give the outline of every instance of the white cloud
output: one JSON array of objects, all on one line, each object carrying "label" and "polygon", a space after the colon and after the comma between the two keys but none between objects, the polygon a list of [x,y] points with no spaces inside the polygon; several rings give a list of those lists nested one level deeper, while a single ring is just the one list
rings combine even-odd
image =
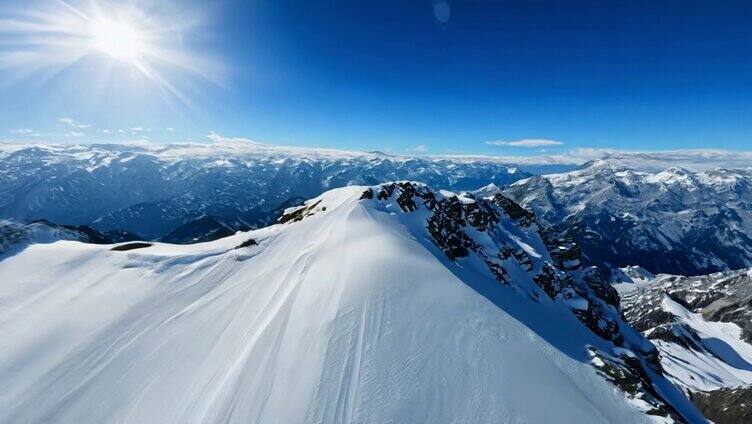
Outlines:
[{"label": "white cloud", "polygon": [[165,129],[169,132],[174,132],[175,130],[174,128],[168,127]]},{"label": "white cloud", "polygon": [[504,141],[500,140],[494,141],[487,141],[486,144],[490,145],[501,146],[526,147],[528,148],[563,145],[564,143],[560,141],[545,139],[520,139],[522,140],[510,141]]},{"label": "white cloud", "polygon": [[736,151],[716,149],[696,149],[665,151],[645,151],[593,148],[576,148],[557,154],[523,155],[446,155],[442,156],[469,161],[484,161],[488,160],[497,162],[524,165],[581,165],[594,160],[605,160],[615,164],[652,172],[660,171],[673,167],[679,167],[697,171],[719,168],[735,169],[744,168],[752,168],[752,151]]},{"label": "white cloud", "polygon": [[112,133],[111,131],[107,129],[104,129],[99,131],[104,134],[108,134],[108,135]]},{"label": "white cloud", "polygon": [[752,151],[735,151],[719,149],[695,149],[660,151],[638,151],[615,149],[585,148],[578,148],[569,153],[573,156],[581,158],[587,161],[600,159],[607,160],[635,168],[651,171],[658,171],[673,167],[679,167],[694,170],[704,170],[716,168],[752,168]]},{"label": "white cloud", "polygon": [[424,153],[428,152],[428,148],[427,145],[423,144],[419,144],[412,148],[410,148],[406,149],[406,152],[415,153]]},{"label": "white cloud", "polygon": [[68,131],[70,132],[54,133],[56,132],[50,133],[46,133],[36,132],[29,134],[33,137],[40,138],[56,138],[79,137],[83,137],[87,134],[79,131]]},{"label": "white cloud", "polygon": [[34,133],[33,129],[23,128],[21,129],[14,129],[9,131],[9,133],[16,134],[28,135]]},{"label": "white cloud", "polygon": [[83,129],[88,128],[91,126],[89,124],[81,123],[71,118],[60,118],[58,121],[67,125],[73,128],[79,129]]},{"label": "white cloud", "polygon": [[206,136],[212,143],[219,144],[244,144],[256,146],[270,147],[274,147],[268,144],[257,142],[246,138],[234,137],[225,137],[216,133],[213,131]]},{"label": "white cloud", "polygon": [[128,129],[130,132],[130,133],[134,135],[146,132],[151,132],[152,130],[151,128],[147,128],[139,126],[135,126]]}]

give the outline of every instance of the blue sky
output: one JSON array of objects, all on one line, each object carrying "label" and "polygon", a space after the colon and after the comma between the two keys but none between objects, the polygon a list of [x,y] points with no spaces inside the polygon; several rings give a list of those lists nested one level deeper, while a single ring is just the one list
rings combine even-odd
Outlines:
[{"label": "blue sky", "polygon": [[[10,63],[0,67],[0,128],[5,132],[0,139],[62,142],[107,141],[146,138],[156,141],[205,141],[210,132],[277,144],[424,153],[470,153],[512,155],[554,153],[580,147],[655,150],[694,148],[752,149],[752,3],[748,1],[558,1],[536,0],[500,1],[273,1],[155,2],[140,0],[132,6],[153,25],[169,28],[159,47],[191,58],[190,66],[163,66],[168,59],[153,57],[150,64],[161,79],[158,84],[120,56],[92,50],[71,64]],[[36,9],[57,13],[44,2],[0,0],[2,16],[18,23]],[[10,55],[29,48],[31,33],[1,32],[0,52]],[[45,34],[43,49],[57,50],[56,32]],[[91,2],[67,2],[87,15]],[[135,15],[114,13],[112,21]]]}]

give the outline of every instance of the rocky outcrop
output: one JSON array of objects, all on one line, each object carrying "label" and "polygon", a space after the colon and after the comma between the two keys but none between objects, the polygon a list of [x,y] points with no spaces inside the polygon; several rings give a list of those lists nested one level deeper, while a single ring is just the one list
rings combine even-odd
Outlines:
[{"label": "rocky outcrop", "polygon": [[752,422],[752,387],[743,387],[739,388],[726,388],[704,393],[702,392],[690,393],[690,398],[702,413],[706,417],[714,423],[719,424],[733,424],[748,423]]}]

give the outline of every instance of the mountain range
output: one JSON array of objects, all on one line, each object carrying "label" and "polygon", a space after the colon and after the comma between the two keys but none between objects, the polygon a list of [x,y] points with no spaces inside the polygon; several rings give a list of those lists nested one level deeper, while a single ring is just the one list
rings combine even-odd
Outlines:
[{"label": "mountain range", "polygon": [[[516,167],[489,160],[483,161],[439,158],[435,159],[393,156],[378,152],[369,153],[313,149],[287,148],[239,141],[220,141],[212,144],[165,144],[140,143],[126,144],[48,145],[0,144],[0,218],[22,220],[46,219],[57,224],[88,225],[100,231],[126,230],[148,240],[157,239],[194,220],[223,222],[232,230],[257,228],[273,222],[280,208],[302,198],[312,198],[330,189],[358,184],[368,185],[400,180],[418,180],[439,188],[454,190],[470,190],[489,183],[504,185],[532,175]],[[185,238],[202,238],[200,234]]]},{"label": "mountain range", "polygon": [[[485,158],[413,158],[386,154],[289,148],[226,140],[209,144],[151,144],[60,146],[0,145],[0,305],[0,331],[10,336],[0,342],[0,422],[184,421],[190,417],[205,421],[413,422],[427,419],[440,422],[695,422],[738,423],[752,420],[752,180],[752,171],[741,169],[636,168],[633,162],[610,157],[555,174],[535,175],[520,167]],[[292,392],[301,403],[292,408],[285,401]]]},{"label": "mountain range", "polygon": [[696,172],[674,167],[660,172],[642,172],[613,161],[594,161],[573,172],[531,177],[505,188],[485,187],[479,194],[502,192],[532,211],[542,220],[561,234],[570,237],[581,247],[587,262],[613,268],[629,266],[641,266],[651,272],[684,275],[695,275],[752,267],[752,172],[738,169],[718,169]]}]

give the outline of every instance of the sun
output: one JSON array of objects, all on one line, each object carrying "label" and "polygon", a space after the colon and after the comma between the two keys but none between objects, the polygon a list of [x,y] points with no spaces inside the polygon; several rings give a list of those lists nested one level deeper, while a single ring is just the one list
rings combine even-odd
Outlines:
[{"label": "sun", "polygon": [[36,77],[46,81],[54,81],[61,86],[75,84],[89,88],[92,84],[92,75],[96,75],[99,91],[81,90],[89,98],[106,95],[107,90],[120,90],[122,79],[153,85],[166,100],[193,106],[187,91],[205,87],[207,83],[212,87],[222,86],[225,68],[213,58],[212,54],[193,42],[199,30],[205,35],[209,29],[204,22],[203,8],[187,8],[176,0],[48,0],[34,3],[29,7],[5,12],[0,7],[0,69],[14,70],[17,79]]},{"label": "sun", "polygon": [[129,62],[138,61],[144,54],[147,48],[142,32],[132,23],[115,21],[105,18],[101,18],[92,22],[90,28],[91,48],[114,58]]}]

